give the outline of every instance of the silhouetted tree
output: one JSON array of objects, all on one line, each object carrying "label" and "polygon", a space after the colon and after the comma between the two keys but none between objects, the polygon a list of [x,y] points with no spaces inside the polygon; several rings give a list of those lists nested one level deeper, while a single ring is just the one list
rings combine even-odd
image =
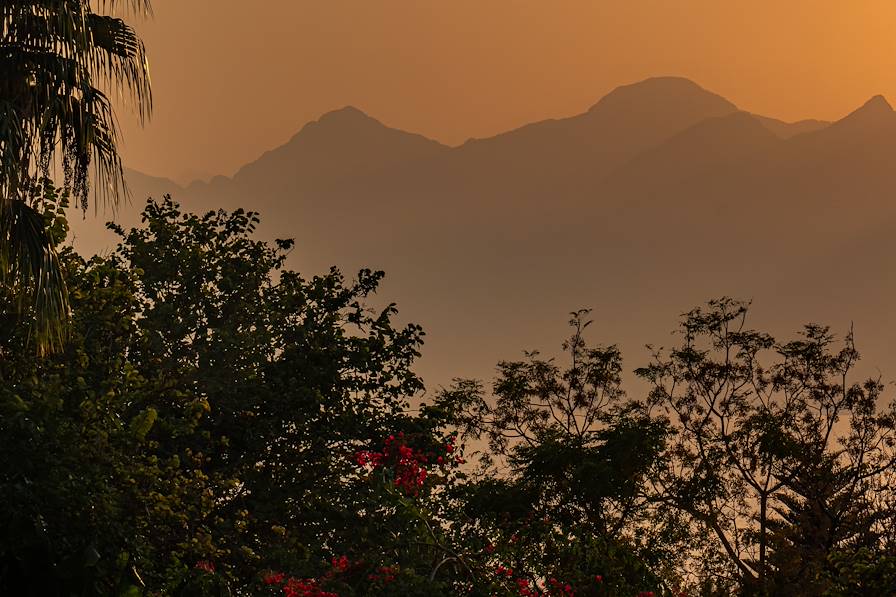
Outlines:
[{"label": "silhouetted tree", "polygon": [[[891,594],[896,586],[896,492],[896,410],[881,408],[882,384],[873,379],[857,385],[850,380],[858,356],[850,335],[839,351],[826,327],[808,326],[798,340],[782,343],[746,327],[747,305],[725,299],[688,313],[682,322],[683,343],[638,372],[653,388],[647,400],[630,400],[622,391],[622,359],[616,347],[586,344],[587,311],[573,314],[563,363],[530,352],[521,361],[501,362],[490,394],[478,382],[460,381],[426,401],[413,367],[424,337],[418,325],[395,326],[393,304],[374,311],[368,304],[383,274],[364,270],[349,281],[336,269],[308,279],[284,267],[292,241],[262,242],[251,238],[259,217],[248,211],[185,214],[171,199],[146,205],[143,226],[127,231],[114,226],[122,241],[112,256],[84,261],[69,248],[59,252],[72,299],[72,330],[62,349],[42,356],[26,350],[28,330],[9,324],[15,306],[0,301],[0,593],[55,595],[303,595],[317,597],[457,595],[516,597],[676,595],[681,588],[695,595],[831,595]],[[62,239],[67,226],[54,188],[47,184],[43,226]],[[478,468],[464,466],[470,449],[479,450]]]},{"label": "silhouetted tree", "polygon": [[[690,515],[695,533],[715,537],[715,550],[725,555],[745,594],[822,594],[827,585],[821,574],[831,553],[846,548],[879,546],[893,513],[874,507],[896,463],[893,404],[881,412],[878,407],[883,387],[877,379],[856,383],[850,380],[858,355],[850,333],[841,349],[832,351],[833,338],[827,328],[809,324],[797,340],[779,344],[769,335],[746,327],[747,304],[722,298],[687,314],[681,324],[683,344],[667,353],[657,352],[653,363],[637,372],[653,386],[648,404],[668,416],[676,433],[663,468],[651,477],[657,498]],[[703,570],[707,576],[725,577],[725,570]]]},{"label": "silhouetted tree", "polygon": [[[436,412],[420,418],[406,401],[423,387],[411,368],[423,336],[418,326],[394,327],[394,305],[375,312],[364,304],[383,274],[364,270],[351,282],[335,270],[308,280],[282,267],[292,241],[272,245],[250,238],[258,217],[244,211],[183,215],[172,201],[147,204],[144,227],[125,232],[114,255],[86,263],[67,249],[60,256],[72,289],[73,317],[71,333],[62,350],[40,357],[22,349],[28,336],[20,326],[0,340],[0,556],[0,594],[109,595],[145,586],[149,594],[194,594],[198,590],[245,589],[271,568],[305,579],[332,573],[331,557],[350,556],[352,567],[327,583],[373,585],[377,567],[395,567],[393,594],[442,581],[453,567],[443,565],[436,581],[431,581],[434,553],[444,553],[432,533],[420,531],[424,500],[452,470],[440,429],[448,423]],[[431,477],[401,481],[405,464],[389,461],[372,474],[359,472],[358,452],[383,452],[388,437],[400,435],[416,456],[441,452],[445,466],[430,458]]]},{"label": "silhouetted tree", "polygon": [[458,380],[438,401],[462,410],[457,420],[465,438],[486,442],[488,450],[482,454],[482,478],[464,488],[467,515],[490,542],[502,546],[506,565],[531,578],[561,578],[580,595],[658,590],[662,583],[657,574],[676,559],[669,541],[674,533],[674,514],[664,517],[650,507],[644,480],[661,456],[666,442],[666,427],[662,421],[649,418],[639,406],[627,400],[621,386],[622,357],[615,346],[589,346],[584,339],[588,311],[572,313],[572,335],[562,346],[568,360],[564,367],[531,351],[523,361],[500,362],[492,396],[485,396],[479,383]]}]

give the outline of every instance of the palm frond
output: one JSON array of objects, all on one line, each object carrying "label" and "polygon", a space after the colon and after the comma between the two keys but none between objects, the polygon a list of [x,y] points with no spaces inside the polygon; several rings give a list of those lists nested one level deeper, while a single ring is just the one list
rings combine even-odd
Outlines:
[{"label": "palm frond", "polygon": [[[114,92],[116,100],[131,105],[143,121],[149,117],[152,105],[151,85],[145,47],[136,32],[120,18],[93,12],[89,3],[81,0],[46,0],[31,2],[0,0],[0,104],[6,104],[0,115],[6,122],[0,124],[0,151],[4,158],[0,171],[0,194],[5,197],[16,196],[24,180],[48,175],[48,165],[59,150],[68,161],[64,166],[65,184],[86,209],[88,201],[91,164],[97,183],[95,196],[101,203],[115,205],[127,192],[119,159],[109,159],[110,153],[117,153],[116,121],[107,97]],[[143,14],[151,12],[149,1],[99,2],[99,6],[112,10],[122,7]],[[66,126],[72,116],[78,116],[75,126]],[[98,148],[89,147],[95,140],[101,144]]]},{"label": "palm frond", "polygon": [[55,248],[55,241],[49,234],[43,216],[24,201],[0,202],[0,282],[16,300],[15,309],[22,319],[32,319],[30,334],[39,353],[58,349],[64,340],[69,313],[68,295],[65,280]]},{"label": "palm frond", "polygon": [[134,30],[120,16],[129,14],[143,16],[151,15],[151,0],[0,0],[0,284],[20,301],[19,311],[36,317],[35,334],[39,348],[48,349],[59,342],[68,313],[65,285],[54,246],[41,215],[28,203],[41,178],[51,178],[51,164],[61,164],[64,187],[85,210],[92,195],[97,203],[114,206],[127,192],[118,146],[118,134],[112,99],[131,105],[143,121],[150,115],[152,100],[148,62],[144,45]]}]

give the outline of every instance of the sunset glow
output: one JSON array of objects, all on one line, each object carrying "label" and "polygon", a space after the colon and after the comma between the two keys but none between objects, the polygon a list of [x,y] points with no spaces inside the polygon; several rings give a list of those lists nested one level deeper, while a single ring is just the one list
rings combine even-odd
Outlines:
[{"label": "sunset glow", "polygon": [[305,2],[270,0],[262,11],[244,11],[241,2],[156,0],[154,20],[139,25],[150,51],[156,107],[152,123],[138,134],[136,126],[126,126],[126,161],[132,168],[188,182],[194,176],[228,175],[269,148],[284,142],[306,122],[343,105],[354,105],[395,127],[423,134],[449,144],[498,133],[526,123],[580,113],[616,86],[659,75],[682,75],[735,102],[742,109],[786,120],[838,119],[877,93],[896,98],[896,5],[886,0],[851,2],[820,0],[721,2],[715,0],[596,2],[592,0],[473,0],[419,2],[410,0]]}]

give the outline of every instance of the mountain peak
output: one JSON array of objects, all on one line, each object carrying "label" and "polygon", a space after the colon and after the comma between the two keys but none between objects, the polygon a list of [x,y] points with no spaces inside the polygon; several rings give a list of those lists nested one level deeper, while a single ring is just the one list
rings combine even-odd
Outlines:
[{"label": "mountain peak", "polygon": [[349,105],[344,107],[324,113],[318,119],[306,123],[292,138],[289,143],[300,142],[312,142],[322,140],[349,139],[357,135],[375,135],[390,130],[386,125],[353,106]]},{"label": "mountain peak", "polygon": [[893,109],[887,100],[881,95],[875,95],[859,108],[848,115],[839,122],[841,124],[862,125],[866,124],[873,125],[878,122],[890,120],[894,114]]},{"label": "mountain peak", "polygon": [[892,112],[893,108],[883,95],[878,94],[874,96],[863,105],[861,109],[869,109],[880,110],[888,112]]},{"label": "mountain peak", "polygon": [[662,76],[649,78],[635,83],[617,87],[592,107],[590,111],[595,111],[619,104],[629,104],[633,102],[673,102],[677,103],[690,102],[697,100],[708,100],[726,107],[731,112],[737,111],[736,106],[720,96],[705,89],[690,79],[677,76]]},{"label": "mountain peak", "polygon": [[351,105],[326,113],[302,127],[287,143],[265,153],[255,161],[243,167],[233,177],[241,183],[251,180],[276,179],[279,172],[287,170],[294,174],[301,173],[306,184],[328,184],[346,177],[349,172],[356,175],[431,156],[447,148],[437,142],[418,135],[392,128]]},{"label": "mountain peak", "polygon": [[672,75],[659,76],[649,77],[640,81],[617,87],[616,89],[648,88],[661,89],[689,89],[697,91],[706,91],[701,86],[692,80],[685,77]]},{"label": "mountain peak", "polygon": [[348,105],[348,106],[325,113],[319,117],[317,121],[312,121],[309,125],[321,125],[341,127],[348,127],[368,125],[374,125],[385,126],[377,120],[354,106]]},{"label": "mountain peak", "polygon": [[368,115],[357,107],[350,105],[343,106],[344,107],[324,113],[319,119],[319,121],[341,119],[356,119],[373,120],[373,118]]}]

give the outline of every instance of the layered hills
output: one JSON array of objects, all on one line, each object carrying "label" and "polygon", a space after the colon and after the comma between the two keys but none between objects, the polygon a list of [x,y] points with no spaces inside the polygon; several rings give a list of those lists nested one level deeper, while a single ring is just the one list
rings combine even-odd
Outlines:
[{"label": "layered hills", "polygon": [[[887,306],[893,301],[896,283],[890,267],[896,221],[896,113],[880,95],[834,123],[811,120],[789,123],[751,113],[686,79],[662,76],[616,89],[580,115],[533,123],[496,136],[449,147],[419,135],[396,130],[351,107],[328,113],[233,175],[181,187],[170,180],[129,172],[133,200],[114,217],[129,226],[146,197],[169,193],[188,210],[244,207],[262,212],[262,236],[295,238],[298,244],[290,265],[309,274],[335,264],[349,271],[364,265],[388,271],[385,298],[398,301],[406,318],[423,324],[430,336],[422,371],[431,382],[442,383],[456,375],[488,376],[497,359],[517,358],[523,349],[555,350],[563,336],[566,313],[580,307],[593,307],[595,338],[621,344],[632,368],[645,362],[644,343],[667,344],[678,313],[721,294],[753,299],[758,323],[787,334],[806,321],[830,322],[841,332],[854,320],[859,344],[870,364],[896,375],[896,359],[886,354],[894,328]],[[93,215],[75,222],[75,247],[87,253],[108,250],[113,240]]]}]

